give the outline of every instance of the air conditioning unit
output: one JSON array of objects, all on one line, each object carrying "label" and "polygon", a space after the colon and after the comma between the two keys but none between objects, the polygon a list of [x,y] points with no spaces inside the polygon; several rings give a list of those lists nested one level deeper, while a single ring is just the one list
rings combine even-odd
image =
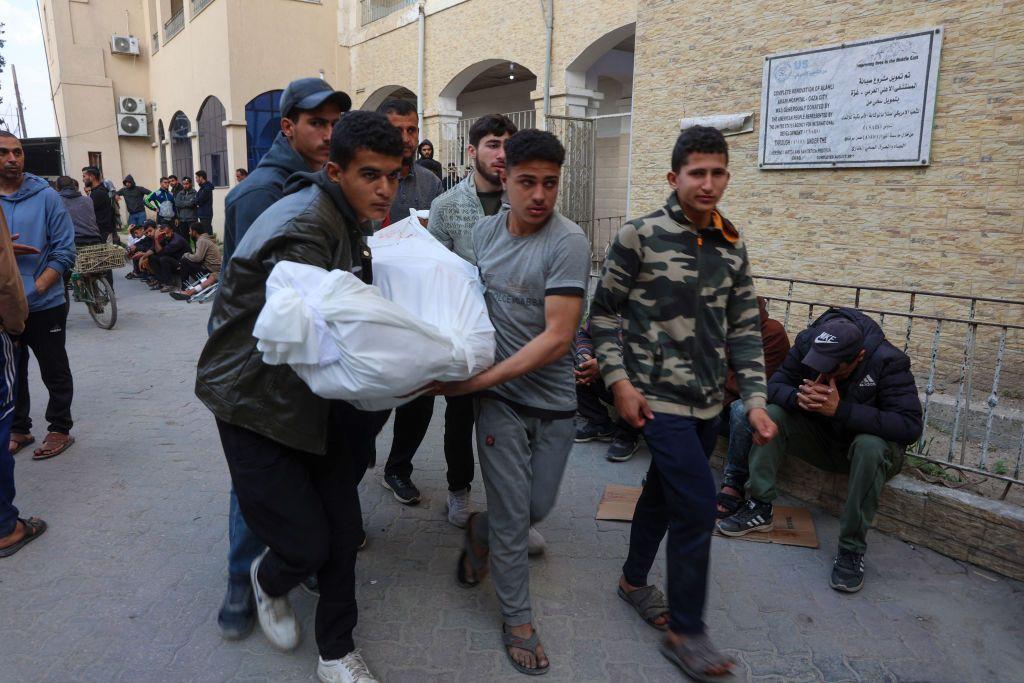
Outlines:
[{"label": "air conditioning unit", "polygon": [[146,114],[146,109],[145,100],[142,98],[122,96],[118,98],[118,109],[119,113],[128,114]]},{"label": "air conditioning unit", "polygon": [[118,114],[117,119],[118,136],[126,136],[149,137],[147,116],[144,114]]},{"label": "air conditioning unit", "polygon": [[113,35],[111,39],[111,52],[115,54],[136,55],[140,55],[139,43],[138,39],[132,36]]}]

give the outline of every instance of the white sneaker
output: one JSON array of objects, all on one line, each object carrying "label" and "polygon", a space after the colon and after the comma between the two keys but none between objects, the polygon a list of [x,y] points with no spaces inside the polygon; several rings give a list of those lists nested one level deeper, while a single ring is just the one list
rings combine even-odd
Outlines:
[{"label": "white sneaker", "polygon": [[448,521],[453,525],[460,528],[464,528],[467,526],[470,514],[469,505],[470,493],[468,488],[460,491],[452,492],[448,491],[447,510]]},{"label": "white sneaker", "polygon": [[288,597],[284,596],[275,598],[267,595],[258,583],[257,576],[257,571],[262,559],[267,555],[268,549],[254,560],[250,569],[250,575],[256,606],[258,620],[262,630],[272,645],[283,651],[290,651],[298,646],[300,638],[300,626],[296,619]]},{"label": "white sneaker", "polygon": [[358,650],[354,650],[341,659],[325,660],[321,657],[318,661],[317,676],[324,683],[378,683],[377,679],[373,677]]},{"label": "white sneaker", "polygon": [[532,525],[529,529],[528,544],[528,556],[534,556],[544,554],[546,547],[546,542],[542,535]]}]

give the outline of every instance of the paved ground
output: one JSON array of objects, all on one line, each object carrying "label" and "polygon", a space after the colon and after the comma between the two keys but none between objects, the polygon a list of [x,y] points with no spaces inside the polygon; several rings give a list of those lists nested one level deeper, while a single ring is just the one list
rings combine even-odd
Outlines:
[{"label": "paved ground", "polygon": [[[76,383],[74,448],[52,461],[32,462],[28,453],[17,456],[18,503],[25,514],[41,515],[52,525],[45,536],[11,559],[0,560],[0,681],[306,681],[314,679],[313,600],[299,590],[293,599],[307,633],[299,650],[286,656],[272,651],[260,633],[235,644],[220,640],[214,618],[224,588],[228,478],[210,416],[193,397],[194,362],[202,345],[208,306],[177,303],[120,278],[121,317],[113,331],[97,329],[77,303],[69,321],[69,346]],[[1024,665],[1024,586],[876,533],[871,538],[866,588],[856,596],[837,595],[825,585],[837,532],[836,520],[814,511],[822,548],[810,550],[715,538],[708,622],[714,638],[738,658],[740,681],[1019,681]],[[380,470],[368,474],[361,491],[371,546],[360,557],[358,575],[361,616],[356,638],[375,672],[385,681],[520,681],[500,651],[498,609],[489,584],[470,592],[456,587],[452,576],[460,534],[443,519],[444,485],[439,413],[418,458],[416,479],[427,499],[417,508],[400,507],[379,485]],[[613,594],[629,531],[626,524],[594,522],[595,506],[606,483],[638,484],[648,461],[646,453],[621,466],[604,462],[600,445],[575,448],[554,514],[540,526],[549,542],[549,555],[532,563],[534,602],[552,667],[548,680],[611,681],[673,681],[681,678],[656,652],[657,636]],[[34,417],[42,420],[44,392],[33,368]],[[472,496],[482,505],[482,486]]]}]

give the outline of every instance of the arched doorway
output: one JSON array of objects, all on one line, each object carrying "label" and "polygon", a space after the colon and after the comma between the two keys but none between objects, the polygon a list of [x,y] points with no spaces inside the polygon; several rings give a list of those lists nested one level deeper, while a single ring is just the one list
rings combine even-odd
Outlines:
[{"label": "arched doorway", "polygon": [[227,156],[227,132],[223,124],[226,119],[226,112],[220,100],[215,96],[209,96],[204,102],[200,109],[197,117],[198,139],[200,158],[200,166],[208,175],[209,179],[215,187],[223,187],[229,184]]},{"label": "arched doorway", "polygon": [[258,95],[248,102],[245,107],[248,167],[250,171],[256,168],[261,158],[269,151],[277,134],[280,130],[280,98],[283,90],[271,90]]},{"label": "arched doorway", "polygon": [[431,130],[429,136],[435,145],[435,156],[446,168],[449,163],[454,163],[464,171],[467,164],[466,150],[469,129],[479,117],[493,113],[505,113],[520,129],[536,127],[536,114],[531,94],[537,88],[537,77],[529,68],[516,62],[502,59],[488,59],[476,63],[460,71],[439,93],[439,112],[451,115],[450,119]]},{"label": "arched doorway", "polygon": [[158,122],[158,136],[159,158],[159,175],[163,176],[167,174],[167,151],[165,143],[166,137],[164,124],[161,118]]},{"label": "arched doorway", "polygon": [[183,112],[179,111],[173,115],[169,127],[171,154],[171,173],[181,178],[192,177],[194,172],[191,136],[191,122]]},{"label": "arched doorway", "polygon": [[377,89],[365,100],[360,109],[366,111],[375,111],[385,100],[395,98],[409,101],[415,104],[417,100],[415,93],[403,86],[395,85],[388,85]]},{"label": "arched doorway", "polygon": [[599,251],[610,241],[628,212],[633,76],[636,24],[629,23],[612,30],[595,40],[570,62],[565,71],[566,90],[578,94],[567,102],[566,115],[574,117],[593,118],[594,170],[593,222],[591,239],[595,249]]}]

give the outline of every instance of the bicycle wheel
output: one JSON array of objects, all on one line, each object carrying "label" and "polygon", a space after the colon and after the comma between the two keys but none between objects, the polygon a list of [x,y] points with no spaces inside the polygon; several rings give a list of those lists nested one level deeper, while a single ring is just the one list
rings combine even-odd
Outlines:
[{"label": "bicycle wheel", "polygon": [[117,316],[116,300],[113,289],[109,283],[102,275],[92,277],[89,287],[92,299],[87,305],[90,315],[98,326],[103,329],[110,329],[114,326]]}]

